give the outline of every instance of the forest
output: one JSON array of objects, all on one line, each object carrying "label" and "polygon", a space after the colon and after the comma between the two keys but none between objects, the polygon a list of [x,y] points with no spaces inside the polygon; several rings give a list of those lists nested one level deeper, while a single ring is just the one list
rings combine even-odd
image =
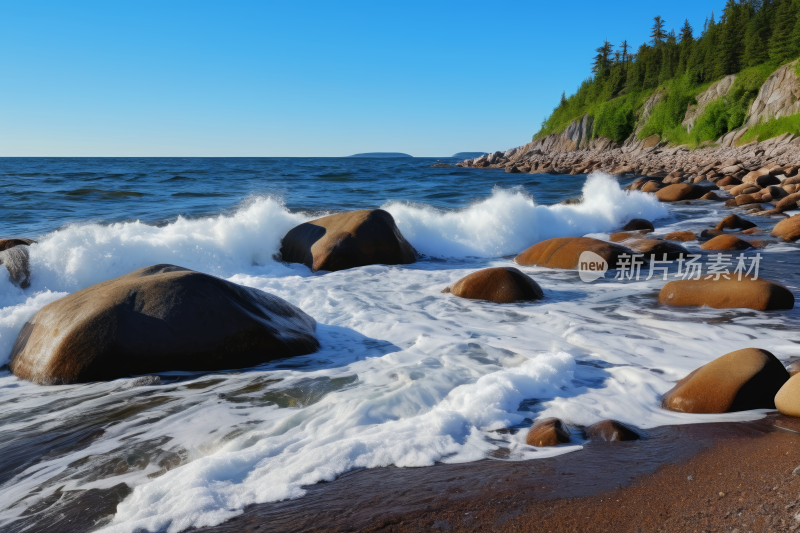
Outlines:
[{"label": "forest", "polygon": [[[717,18],[713,12],[698,32],[686,19],[679,30],[666,31],[666,22],[659,16],[654,17],[649,41],[634,49],[626,40],[616,45],[606,41],[596,49],[589,78],[583,81],[575,93],[568,97],[563,92],[560,103],[544,121],[534,139],[563,131],[571,121],[587,113],[594,117],[594,137],[608,137],[619,144],[631,136],[637,126],[637,114],[647,99],[657,91],[664,91],[663,96],[637,135],[639,139],[655,134],[672,143],[694,147],[712,142],[745,122],[749,107],[765,80],[780,66],[800,56],[800,0],[729,0]],[[730,74],[737,74],[736,79],[728,95],[711,102],[689,133],[682,123],[688,106],[713,83]],[[741,140],[748,141],[759,135],[761,140],[789,130],[800,134],[800,116],[795,115],[754,125]]]}]

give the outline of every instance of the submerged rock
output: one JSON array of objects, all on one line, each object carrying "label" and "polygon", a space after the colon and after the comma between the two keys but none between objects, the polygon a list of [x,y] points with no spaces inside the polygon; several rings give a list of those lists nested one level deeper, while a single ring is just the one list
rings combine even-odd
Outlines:
[{"label": "submerged rock", "polygon": [[518,255],[513,262],[522,265],[533,265],[551,268],[572,269],[578,269],[581,254],[586,251],[591,251],[603,258],[608,264],[610,268],[614,268],[620,255],[634,253],[630,249],[620,245],[586,237],[560,237],[539,242]]},{"label": "submerged rock", "polygon": [[528,301],[542,299],[545,295],[539,285],[530,277],[513,267],[495,267],[481,270],[468,275],[443,291],[462,298],[484,300],[500,303],[512,303],[518,301]]},{"label": "submerged rock", "polygon": [[526,437],[526,443],[531,446],[542,447],[556,446],[560,444],[569,442],[571,433],[566,425],[559,418],[547,418],[535,422],[530,429]]},{"label": "submerged rock", "polygon": [[315,320],[293,305],[273,295],[174,265],[155,265],[84,289],[45,306],[23,327],[11,351],[9,367],[16,376],[41,384],[60,384],[106,380],[172,370],[217,370],[247,367],[281,358],[312,353],[320,347],[314,334]]},{"label": "submerged rock", "polygon": [[638,218],[634,218],[628,222],[623,226],[622,231],[644,231],[653,232],[655,229],[653,225],[650,221],[644,219]]},{"label": "submerged rock", "polygon": [[598,438],[608,442],[640,440],[641,436],[626,425],[614,420],[603,420],[592,425],[587,428],[586,433],[587,438]]},{"label": "submerged rock", "polygon": [[335,271],[375,264],[393,265],[414,263],[416,259],[416,252],[399,231],[391,214],[381,209],[361,210],[331,215],[302,224],[289,231],[283,239],[280,251],[282,260],[291,263],[303,263],[314,271]]},{"label": "submerged rock", "polygon": [[717,280],[696,279],[671,281],[662,288],[659,294],[659,302],[664,305],[675,306],[706,306],[719,309],[736,308],[747,308],[761,311],[793,309],[794,303],[794,297],[791,291],[782,285],[765,279],[756,279],[744,276],[739,280],[738,275],[730,274],[731,279],[727,280],[721,277]]},{"label": "submerged rock", "polygon": [[789,379],[789,374],[778,359],[771,353],[765,350],[753,348],[748,348],[726,354],[695,370],[680,381],[662,397],[662,408],[669,410],[690,413],[721,413],[757,409],[774,409],[776,404],[776,394]]},{"label": "submerged rock", "polygon": [[28,246],[37,242],[31,239],[21,238],[10,238],[8,239],[0,239],[0,265],[5,266],[9,274],[9,277],[12,283],[23,289],[30,287],[30,267]]}]

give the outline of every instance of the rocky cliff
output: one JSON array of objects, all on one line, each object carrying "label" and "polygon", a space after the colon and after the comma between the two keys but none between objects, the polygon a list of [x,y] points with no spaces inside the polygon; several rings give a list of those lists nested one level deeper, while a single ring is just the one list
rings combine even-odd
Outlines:
[{"label": "rocky cliff", "polygon": [[762,86],[758,95],[749,108],[749,116],[745,123],[745,128],[771,118],[777,118],[800,113],[800,83],[797,76],[797,68],[799,59],[780,68],[771,75]]}]

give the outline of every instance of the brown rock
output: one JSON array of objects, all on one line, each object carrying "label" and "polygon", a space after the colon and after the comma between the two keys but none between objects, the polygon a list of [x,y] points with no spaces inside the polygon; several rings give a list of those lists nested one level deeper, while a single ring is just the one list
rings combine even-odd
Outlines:
[{"label": "brown rock", "polygon": [[320,270],[335,271],[375,264],[393,265],[415,263],[416,253],[398,229],[391,214],[381,209],[374,210],[361,210],[331,215],[302,224],[289,231],[283,239],[280,251],[282,260],[291,263],[303,263],[315,272]]},{"label": "brown rock", "polygon": [[796,209],[798,206],[798,202],[800,202],[800,193],[792,193],[779,200],[776,205],[776,209],[780,210],[781,212]]},{"label": "brown rock", "polygon": [[656,193],[656,197],[662,202],[671,202],[685,200],[691,200],[698,199],[706,193],[707,189],[691,184],[681,183],[683,184],[677,184],[669,185],[660,190]]},{"label": "brown rock", "polygon": [[609,240],[612,242],[620,242],[631,239],[644,238],[644,234],[636,232],[617,232],[609,236]]},{"label": "brown rock", "polygon": [[572,269],[578,269],[580,256],[585,251],[592,251],[606,260],[610,268],[617,264],[618,257],[622,254],[631,254],[632,250],[620,245],[606,242],[596,239],[584,237],[560,237],[539,242],[518,255],[514,260],[519,265],[533,265],[551,268]]},{"label": "brown rock", "polygon": [[704,230],[700,233],[699,240],[703,241],[707,241],[724,234],[725,233],[721,231],[715,230]]},{"label": "brown rock", "polygon": [[664,186],[659,182],[651,180],[647,182],[641,187],[640,191],[647,193],[654,193],[660,190]]},{"label": "brown rock", "polygon": [[25,245],[23,246],[28,246],[31,244],[37,243],[37,241],[31,239],[23,238],[9,238],[7,239],[0,239],[0,251],[4,251],[16,246]]},{"label": "brown rock", "polygon": [[742,276],[741,280],[731,272],[729,281],[721,277],[717,280],[711,279],[707,280],[702,277],[698,280],[693,279],[671,281],[662,288],[659,294],[659,302],[664,305],[675,306],[706,306],[719,309],[738,308],[746,308],[762,311],[793,309],[794,303],[794,295],[785,286],[768,280]]},{"label": "brown rock", "polygon": [[732,176],[726,176],[715,183],[720,187],[732,185],[741,185],[742,181]]},{"label": "brown rock", "polygon": [[782,415],[794,417],[800,417],[800,377],[797,376],[798,369],[792,369],[795,371],[789,373],[793,376],[786,381],[777,393],[774,399],[775,406]]},{"label": "brown rock", "polygon": [[733,235],[719,235],[709,240],[701,245],[701,249],[710,251],[729,250],[744,250],[751,247],[750,243],[739,238]]},{"label": "brown rock", "polygon": [[[678,259],[682,254],[685,258],[690,252],[683,247],[673,242],[668,242],[656,239],[643,239],[630,242],[628,245],[632,250],[645,255],[645,259],[649,260],[652,254],[657,261]],[[666,259],[663,258],[666,254]]]},{"label": "brown rock", "polygon": [[313,318],[288,302],[262,291],[242,286],[205,274],[170,265],[154,265],[93,286],[69,295],[42,308],[23,327],[11,351],[9,367],[16,376],[41,384],[60,384],[108,380],[135,375],[174,370],[217,370],[247,367],[285,357],[313,353],[319,346],[314,333],[316,324]]},{"label": "brown rock", "polygon": [[670,241],[674,241],[685,242],[697,240],[696,235],[692,231],[686,230],[687,231],[671,232],[664,236],[664,240]]},{"label": "brown rock", "polygon": [[786,241],[797,241],[800,237],[800,215],[795,215],[781,221],[772,229],[771,235],[774,237],[780,238]]},{"label": "brown rock", "polygon": [[796,360],[797,361],[794,361],[786,367],[787,371],[789,372],[790,376],[794,376],[796,374],[800,373],[800,361]]},{"label": "brown rock", "polygon": [[653,232],[655,228],[651,222],[647,220],[639,218],[634,218],[624,225],[622,229],[624,231],[638,231]]},{"label": "brown rock", "polygon": [[701,198],[699,199],[714,201],[722,201],[723,199],[718,196],[715,192],[711,191],[701,196]]},{"label": "brown rock", "polygon": [[641,439],[639,434],[620,422],[613,420],[605,420],[596,423],[588,427],[586,431],[586,437],[589,438],[601,439],[607,442],[629,441]]},{"label": "brown rock", "polygon": [[446,288],[443,292],[449,292],[458,297],[470,299],[485,300],[497,303],[512,303],[518,301],[528,301],[541,299],[544,295],[539,285],[530,277],[513,267],[497,267],[484,269],[470,274],[458,281],[450,287]]},{"label": "brown rock", "polygon": [[546,418],[535,422],[530,429],[526,438],[526,443],[531,446],[542,447],[556,446],[563,443],[568,443],[570,440],[570,432],[567,426],[559,418]]},{"label": "brown rock", "polygon": [[718,231],[722,231],[726,229],[747,229],[757,227],[755,223],[742,218],[737,215],[734,214],[726,216],[721,222],[719,222],[715,228]]},{"label": "brown rock", "polygon": [[769,174],[757,177],[754,183],[763,188],[769,186],[773,185],[777,185],[780,183],[780,179],[776,176]]},{"label": "brown rock", "polygon": [[738,206],[761,202],[761,198],[748,194],[742,194],[735,197],[736,205]]},{"label": "brown rock", "polygon": [[768,351],[755,348],[747,348],[726,354],[697,369],[680,381],[662,397],[662,408],[674,411],[689,413],[720,413],[741,411],[755,409],[775,409],[776,394],[789,379],[789,374],[778,359]]}]

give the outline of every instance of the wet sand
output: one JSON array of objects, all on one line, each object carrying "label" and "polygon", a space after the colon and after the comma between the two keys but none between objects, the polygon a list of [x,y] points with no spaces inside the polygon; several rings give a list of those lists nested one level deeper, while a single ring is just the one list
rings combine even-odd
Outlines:
[{"label": "wet sand", "polygon": [[793,516],[800,511],[800,475],[791,475],[800,464],[800,420],[774,415],[755,422],[669,426],[649,430],[647,440],[618,443],[588,442],[582,451],[548,459],[519,462],[492,460],[453,465],[440,464],[426,468],[389,468],[357,471],[308,488],[308,495],[297,500],[251,506],[240,516],[219,526],[202,529],[203,533],[281,531],[361,531],[406,532],[437,531],[559,532],[740,531],[799,531],[800,521]]}]

